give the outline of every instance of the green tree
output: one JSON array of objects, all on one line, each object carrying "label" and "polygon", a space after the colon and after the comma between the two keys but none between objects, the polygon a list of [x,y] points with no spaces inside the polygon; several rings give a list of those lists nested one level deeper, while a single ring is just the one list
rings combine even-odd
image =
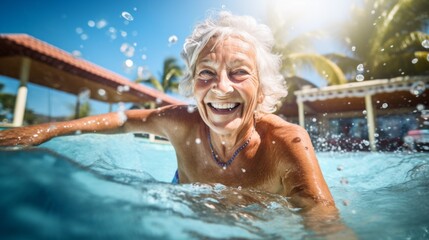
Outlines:
[{"label": "green tree", "polygon": [[[425,0],[364,0],[362,5],[353,6],[350,13],[350,20],[344,24],[339,36],[343,43],[350,51],[344,54],[333,54],[328,56],[334,61],[346,72],[355,77],[357,73],[362,73],[366,79],[372,79],[387,78],[404,75],[420,75],[429,73],[428,49],[429,47],[429,35],[427,34],[429,23],[429,1]],[[357,70],[359,63],[363,68]]]},{"label": "green tree", "polygon": [[151,75],[146,78],[138,78],[134,81],[138,83],[143,82],[148,82],[152,85],[158,90],[165,93],[170,92],[176,92],[178,89],[178,79],[182,76],[183,72],[181,66],[178,65],[176,58],[172,57],[168,57],[170,58],[165,59],[163,63],[163,72],[159,81],[155,76]]},{"label": "green tree", "polygon": [[[289,79],[289,78],[300,77],[299,75],[302,70],[311,69],[315,71],[321,78],[325,79],[328,85],[336,85],[346,83],[346,78],[341,69],[332,61],[328,58],[316,52],[313,47],[313,42],[323,34],[319,31],[306,32],[295,36],[291,35],[289,29],[292,29],[296,20],[292,18],[285,18],[275,11],[276,8],[272,6],[268,15],[268,24],[273,32],[275,40],[274,51],[282,55],[282,65],[281,70],[284,76]],[[289,91],[291,91],[290,86],[289,87]]]},{"label": "green tree", "polygon": [[269,8],[268,20],[268,24],[273,32],[275,43],[273,50],[282,56],[282,64],[281,69],[282,73],[286,79],[289,93],[285,100],[286,102],[290,102],[294,101],[294,96],[293,92],[307,85],[315,87],[315,85],[300,76],[304,71],[312,70],[318,74],[322,79],[326,80],[327,85],[337,85],[346,83],[347,81],[345,76],[341,69],[330,59],[318,53],[313,47],[316,40],[323,36],[323,33],[319,31],[306,32],[295,36],[291,34],[293,26],[297,20],[292,17],[286,18],[275,10],[277,9],[274,5]]}]

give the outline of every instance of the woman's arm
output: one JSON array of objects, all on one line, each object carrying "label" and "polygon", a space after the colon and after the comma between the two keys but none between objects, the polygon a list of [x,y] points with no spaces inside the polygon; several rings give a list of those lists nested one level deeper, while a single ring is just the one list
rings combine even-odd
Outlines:
[{"label": "woman's arm", "polygon": [[[23,146],[38,145],[49,140],[54,137],[78,132],[83,133],[106,133],[145,132],[154,134],[160,136],[167,137],[171,134],[171,130],[179,130],[184,128],[178,119],[182,119],[187,106],[167,106],[162,108],[154,109],[130,110],[122,112],[115,112],[87,117],[69,121],[51,123],[47,123],[31,126],[21,127],[0,131],[0,146]],[[175,131],[176,134],[181,131]]]},{"label": "woman's arm", "polygon": [[16,146],[20,145],[23,146],[38,145],[49,140],[54,137],[79,132],[85,133],[86,132],[102,132],[106,131],[121,132],[121,127],[126,120],[124,113],[109,113],[107,114],[97,115],[69,121],[47,123],[23,127],[19,127],[11,129],[0,131],[0,146]]}]

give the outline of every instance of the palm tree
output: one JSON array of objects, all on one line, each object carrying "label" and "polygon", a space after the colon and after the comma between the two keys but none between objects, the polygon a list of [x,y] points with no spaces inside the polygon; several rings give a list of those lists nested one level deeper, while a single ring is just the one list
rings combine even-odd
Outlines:
[{"label": "palm tree", "polygon": [[149,82],[151,84],[158,90],[165,93],[170,92],[176,92],[178,89],[178,80],[183,73],[181,67],[177,64],[177,60],[173,57],[168,57],[170,58],[165,59],[163,65],[163,71],[161,76],[161,80],[158,80],[155,76],[151,75],[145,79],[141,78],[136,79],[135,82],[139,83],[145,81],[145,82]]},{"label": "palm tree", "polygon": [[291,37],[289,29],[292,29],[295,21],[293,18],[284,19],[279,13],[275,12],[276,8],[272,6],[268,8],[270,11],[268,15],[268,24],[273,32],[275,40],[273,51],[281,55],[282,61],[281,71],[286,80],[289,93],[283,101],[287,104],[295,104],[295,96],[293,92],[302,88],[303,86],[308,85],[311,87],[316,87],[314,84],[300,76],[303,70],[314,70],[321,78],[326,80],[327,85],[336,85],[343,84],[347,82],[345,75],[335,62],[313,50],[313,42],[324,34],[319,31],[306,32],[306,33]]},{"label": "palm tree", "polygon": [[[300,79],[299,73],[301,70],[309,68],[315,71],[321,78],[325,79],[328,85],[334,85],[343,84],[347,82],[344,74],[340,68],[331,60],[312,49],[313,41],[322,35],[322,33],[315,31],[309,32],[295,36],[290,36],[288,29],[291,29],[294,23],[294,19],[285,19],[275,12],[275,7],[270,7],[271,12],[268,15],[268,24],[273,32],[275,40],[274,51],[282,55],[282,63],[281,70],[286,79]],[[298,84],[288,83],[289,91],[297,90],[295,89],[291,89],[291,86],[300,85]]]},{"label": "palm tree", "polygon": [[427,34],[429,21],[429,1],[425,0],[365,0],[362,6],[354,6],[351,12],[350,21],[345,24],[341,33],[340,37],[352,56],[335,54],[328,56],[342,68],[344,72],[352,73],[354,76],[357,72],[357,65],[362,64],[361,73],[364,74],[366,79],[388,78],[403,75],[420,75],[429,73],[428,48],[424,43],[429,42],[429,35]]}]

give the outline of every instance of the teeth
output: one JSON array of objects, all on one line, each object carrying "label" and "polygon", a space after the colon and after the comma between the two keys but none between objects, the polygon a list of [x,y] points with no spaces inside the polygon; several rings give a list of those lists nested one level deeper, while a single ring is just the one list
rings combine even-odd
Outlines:
[{"label": "teeth", "polygon": [[217,109],[231,109],[237,106],[239,104],[237,103],[211,103],[212,107],[213,107]]}]

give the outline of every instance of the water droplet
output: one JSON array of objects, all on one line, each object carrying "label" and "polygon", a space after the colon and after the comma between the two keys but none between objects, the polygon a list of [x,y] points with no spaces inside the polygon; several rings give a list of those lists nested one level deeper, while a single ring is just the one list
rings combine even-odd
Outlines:
[{"label": "water droplet", "polygon": [[98,93],[99,96],[105,96],[106,95],[106,91],[103,89],[98,89],[97,93]]},{"label": "water droplet", "polygon": [[141,57],[142,60],[146,60],[147,59],[147,55],[143,54]]},{"label": "water droplet", "polygon": [[95,21],[91,20],[89,20],[87,24],[88,24],[88,26],[92,28],[95,27],[96,24]]},{"label": "water droplet", "polygon": [[121,31],[120,34],[123,38],[127,37],[128,33],[125,31]]},{"label": "water droplet", "polygon": [[337,168],[338,171],[341,171],[345,168],[341,165],[338,165]]},{"label": "water droplet", "polygon": [[133,61],[131,59],[127,59],[127,61],[126,59],[124,63],[125,67],[130,68],[134,65]]},{"label": "water droplet", "polygon": [[176,43],[178,41],[178,37],[176,35],[172,35],[168,38],[168,42],[171,44],[172,44]]},{"label": "water droplet", "polygon": [[299,137],[296,137],[291,141],[295,143],[301,142],[301,139]]},{"label": "water droplet", "polygon": [[128,21],[133,21],[134,19],[133,17],[129,12],[123,11],[121,15],[122,17]]},{"label": "water droplet", "polygon": [[411,62],[412,64],[416,64],[418,62],[418,58],[413,58]]},{"label": "water droplet", "polygon": [[123,87],[124,86],[121,85],[117,86],[117,91],[118,93],[122,93],[123,91]]},{"label": "water droplet", "polygon": [[383,110],[384,109],[388,108],[388,104],[387,103],[383,103],[382,106]]},{"label": "water droplet", "polygon": [[316,118],[312,118],[312,122],[316,122],[318,120]]},{"label": "water droplet", "polygon": [[188,105],[187,107],[187,111],[188,113],[192,113],[195,112],[196,108],[196,106],[192,105]]},{"label": "water droplet", "polygon": [[363,64],[359,64],[357,67],[357,71],[362,72],[364,71],[364,67]]},{"label": "water droplet", "polygon": [[357,75],[356,76],[356,81],[360,82],[364,80],[365,79],[364,76],[365,75],[359,74]]},{"label": "water droplet", "polygon": [[421,43],[424,48],[429,48],[429,40],[427,39],[426,39],[421,42],[423,43]]},{"label": "water droplet", "polygon": [[226,166],[225,166],[221,169],[226,170]]},{"label": "water droplet", "polygon": [[241,169],[241,170],[244,174],[246,171],[246,169],[242,168]]},{"label": "water droplet", "polygon": [[135,48],[131,45],[127,43],[123,43],[120,47],[120,50],[125,56],[130,58],[134,56]]},{"label": "water droplet", "polygon": [[83,34],[79,37],[83,40],[87,40],[89,38],[87,34]]},{"label": "water droplet", "polygon": [[97,28],[100,29],[101,29],[107,26],[107,21],[103,19],[102,19],[98,21],[96,25]]},{"label": "water droplet", "polygon": [[75,29],[75,30],[77,34],[82,34],[83,33],[83,29],[79,27]]},{"label": "water droplet", "polygon": [[273,141],[272,140],[272,144],[275,144],[277,142]]},{"label": "water droplet", "polygon": [[82,53],[78,50],[73,50],[72,53],[73,56],[76,57],[81,57],[82,55]]},{"label": "water droplet", "polygon": [[130,88],[128,85],[124,85],[123,87],[123,91],[126,92],[127,92],[131,89]]},{"label": "water droplet", "polygon": [[160,105],[163,101],[161,98],[156,98],[155,103],[156,101],[156,104]]},{"label": "water droplet", "polygon": [[356,47],[354,46],[353,45],[351,49],[353,52],[356,51]]},{"label": "water droplet", "polygon": [[422,104],[418,104],[416,107],[417,110],[420,111],[424,110],[425,108],[426,107]]},{"label": "water droplet", "polygon": [[201,139],[200,138],[196,138],[195,141],[196,144],[200,144],[201,143]]},{"label": "water droplet", "polygon": [[426,89],[425,83],[423,81],[420,81],[413,83],[411,87],[410,91],[413,95],[418,96],[422,94]]}]

